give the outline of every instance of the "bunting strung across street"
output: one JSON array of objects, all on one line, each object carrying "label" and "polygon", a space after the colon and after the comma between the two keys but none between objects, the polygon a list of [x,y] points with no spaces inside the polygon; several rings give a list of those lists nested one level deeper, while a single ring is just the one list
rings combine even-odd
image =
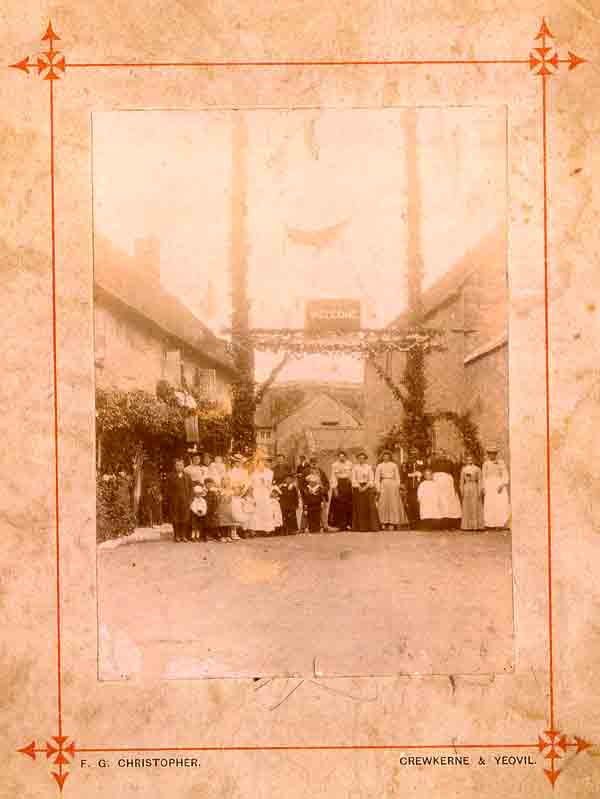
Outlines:
[{"label": "bunting strung across street", "polygon": [[348,355],[364,358],[372,358],[391,352],[406,352],[418,348],[429,351],[443,348],[442,336],[446,331],[439,328],[422,328],[411,330],[390,328],[381,329],[361,329],[353,333],[343,330],[333,330],[322,336],[317,336],[302,329],[282,328],[277,329],[255,328],[245,331],[243,335],[236,335],[228,345],[230,352],[234,354],[241,349],[252,350],[260,352],[281,352],[297,358],[313,354]]}]

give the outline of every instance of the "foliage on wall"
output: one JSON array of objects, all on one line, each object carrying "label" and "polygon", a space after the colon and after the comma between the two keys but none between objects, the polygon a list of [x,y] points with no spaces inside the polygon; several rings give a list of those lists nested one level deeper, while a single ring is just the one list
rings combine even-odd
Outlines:
[{"label": "foliage on wall", "polygon": [[480,439],[478,426],[473,420],[469,411],[461,414],[449,411],[436,414],[434,419],[445,419],[453,423],[456,427],[461,436],[462,441],[465,454],[469,454],[473,456],[475,462],[479,464],[483,462],[485,451]]},{"label": "foliage on wall", "polygon": [[130,493],[130,482],[126,477],[112,474],[97,474],[96,506],[96,519],[97,539],[98,543],[132,533],[135,526],[135,516],[133,511]]},{"label": "foliage on wall", "polygon": [[97,433],[101,450],[101,466],[103,471],[116,472],[122,469],[129,472],[138,460],[142,452],[152,458],[168,461],[185,450],[185,416],[197,415],[201,448],[206,442],[222,441],[227,446],[231,432],[231,416],[214,403],[207,402],[195,389],[185,389],[195,398],[196,408],[182,407],[173,388],[164,380],[157,385],[157,395],[141,390],[126,391],[98,389],[96,393],[96,417]]},{"label": "foliage on wall", "polygon": [[415,346],[407,352],[405,369],[401,385],[397,384],[375,358],[371,359],[374,370],[385,383],[396,400],[401,403],[403,411],[401,424],[393,426],[383,438],[380,449],[393,449],[399,445],[408,452],[414,450],[423,458],[430,448],[431,434],[431,424],[425,410],[426,392],[425,359],[425,349],[420,346]]},{"label": "foliage on wall", "polygon": [[[426,432],[427,440],[422,449],[418,450],[420,457],[424,458],[428,456],[431,449],[432,429],[436,420],[444,419],[454,424],[461,437],[464,454],[471,454],[475,462],[481,465],[484,457],[484,448],[480,439],[478,426],[473,420],[469,412],[459,413],[449,411],[435,414],[424,414],[425,430],[421,428],[419,432],[420,437]],[[393,449],[397,446],[401,446],[408,454],[415,439],[408,437],[404,424],[395,425],[381,438],[378,448],[379,453],[386,449]]]},{"label": "foliage on wall", "polygon": [[122,469],[131,471],[133,461],[139,457],[140,451],[151,453],[157,449],[172,450],[183,444],[184,438],[183,414],[177,402],[166,401],[144,390],[135,390],[131,391],[98,389],[96,393],[96,426],[101,448],[101,463],[103,471],[116,472]]}]

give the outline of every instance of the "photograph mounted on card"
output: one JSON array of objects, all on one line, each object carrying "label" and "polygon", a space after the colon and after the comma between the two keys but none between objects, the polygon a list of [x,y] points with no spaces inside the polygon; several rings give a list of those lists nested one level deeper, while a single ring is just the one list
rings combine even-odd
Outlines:
[{"label": "photograph mounted on card", "polygon": [[93,112],[94,312],[95,346],[99,680],[270,676],[506,673],[514,670],[509,447],[506,107],[452,107]]}]

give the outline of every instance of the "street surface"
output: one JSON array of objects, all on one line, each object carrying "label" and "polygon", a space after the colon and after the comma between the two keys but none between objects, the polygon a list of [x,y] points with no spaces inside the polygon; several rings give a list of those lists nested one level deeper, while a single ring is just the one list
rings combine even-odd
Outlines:
[{"label": "street surface", "polygon": [[104,680],[135,679],[137,674],[165,679],[233,676],[409,674],[460,674],[511,671],[513,666],[513,635],[510,532],[392,532],[340,533],[252,539],[235,543],[177,544],[170,542],[138,543],[98,552],[100,647],[99,675]]}]

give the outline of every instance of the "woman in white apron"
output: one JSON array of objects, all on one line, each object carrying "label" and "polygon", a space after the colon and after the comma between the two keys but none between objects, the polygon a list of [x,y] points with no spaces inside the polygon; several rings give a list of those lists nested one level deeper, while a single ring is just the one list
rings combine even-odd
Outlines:
[{"label": "woman in white apron", "polygon": [[254,467],[250,473],[249,480],[254,506],[247,524],[248,529],[254,533],[272,533],[275,528],[275,522],[271,498],[272,489],[273,473],[265,464],[262,456],[257,456]]},{"label": "woman in white apron", "polygon": [[459,526],[462,513],[460,502],[455,489],[454,481],[452,475],[444,471],[437,471],[433,473],[433,480],[437,487],[438,495],[440,519],[442,520],[442,524],[449,529],[455,528]]},{"label": "woman in white apron", "polygon": [[487,457],[482,468],[482,477],[484,501],[483,506],[484,524],[486,528],[501,529],[508,526],[510,514],[510,506],[508,490],[509,480],[508,470],[503,460],[498,457],[498,448],[490,447],[487,451]]}]

